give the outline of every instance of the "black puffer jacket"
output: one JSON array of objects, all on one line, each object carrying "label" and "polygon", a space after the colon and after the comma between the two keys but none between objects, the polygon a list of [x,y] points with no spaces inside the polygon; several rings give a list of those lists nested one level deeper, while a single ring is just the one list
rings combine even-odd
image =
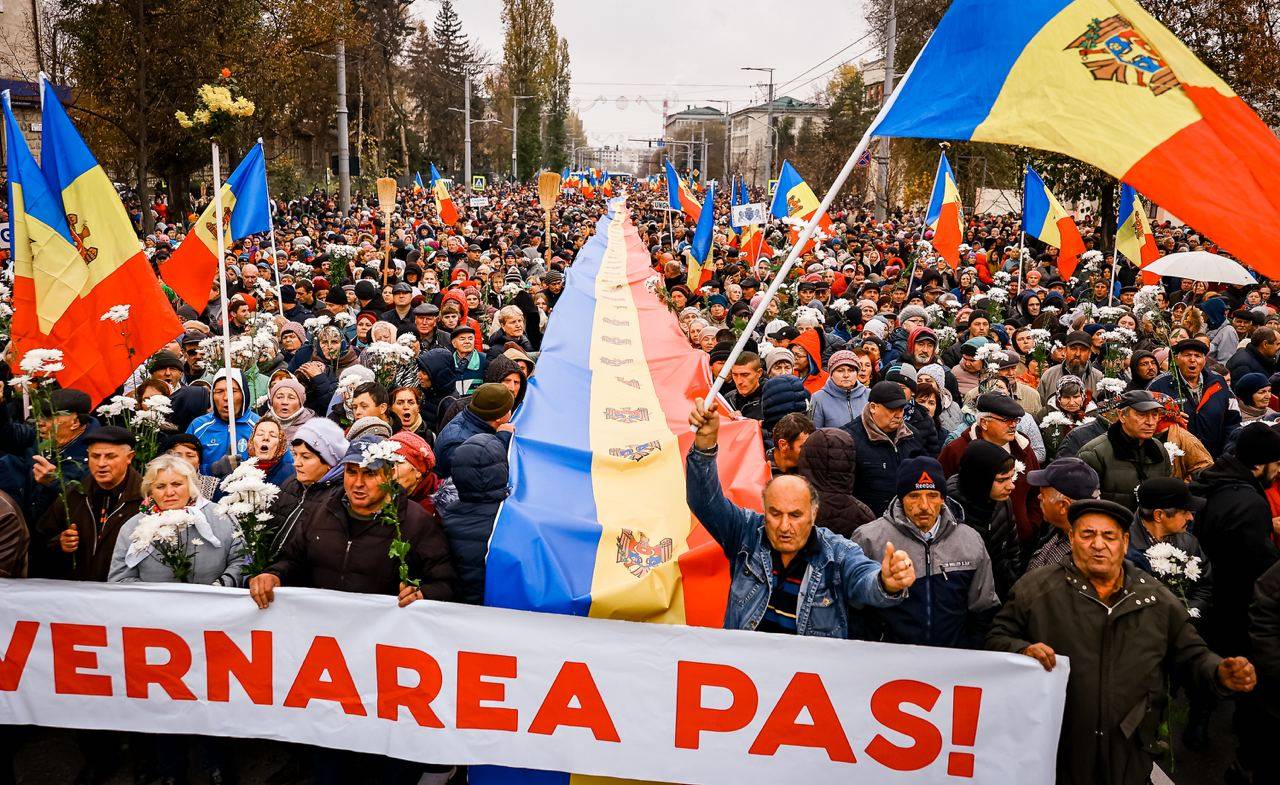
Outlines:
[{"label": "black puffer jacket", "polygon": [[508,469],[506,444],[493,434],[479,434],[469,438],[453,452],[452,476],[458,496],[457,501],[441,510],[444,528],[452,558],[458,574],[457,601],[470,604],[482,604],[484,597],[487,548],[499,506],[508,494]]},{"label": "black puffer jacket", "polygon": [[273,558],[278,557],[284,546],[297,531],[300,523],[309,519],[324,499],[329,496],[335,487],[341,487],[343,475],[339,472],[332,477],[318,481],[309,486],[305,486],[294,476],[287,479],[280,486],[280,491],[271,509],[273,520],[278,527],[273,538],[271,553]]},{"label": "black puffer jacket", "polygon": [[1226,455],[1204,470],[1192,485],[1192,492],[1207,499],[1208,503],[1197,515],[1193,525],[1194,533],[1213,567],[1214,579],[1211,614],[1205,627],[1205,637],[1214,650],[1223,656],[1245,655],[1248,651],[1248,611],[1257,579],[1280,559],[1280,554],[1272,540],[1271,510],[1262,486],[1249,469],[1235,455]]},{"label": "black puffer jacket", "polygon": [[[283,586],[299,586],[361,593],[397,595],[400,590],[398,564],[388,554],[395,533],[393,528],[376,520],[361,521],[349,513],[343,488],[337,487],[322,498],[312,514],[289,539],[277,560],[267,571],[279,577]],[[402,497],[398,501],[402,535],[409,545],[408,562],[410,578],[420,579],[423,597],[435,600],[451,600],[454,595],[455,576],[443,530],[421,506]]]},{"label": "black puffer jacket", "polygon": [[856,464],[856,453],[852,436],[846,431],[836,428],[822,428],[811,434],[802,447],[798,461],[797,471],[816,487],[819,495],[819,508],[815,523],[845,537],[851,537],[854,530],[877,517],[868,506],[852,495]]}]

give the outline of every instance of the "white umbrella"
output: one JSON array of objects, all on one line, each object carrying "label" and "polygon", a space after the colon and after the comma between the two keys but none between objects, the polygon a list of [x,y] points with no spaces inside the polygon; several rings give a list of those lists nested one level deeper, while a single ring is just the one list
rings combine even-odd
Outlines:
[{"label": "white umbrella", "polygon": [[1176,277],[1205,282],[1216,282],[1245,285],[1258,283],[1252,274],[1236,261],[1228,258],[1203,251],[1190,251],[1170,254],[1159,259],[1142,268],[1143,272]]}]

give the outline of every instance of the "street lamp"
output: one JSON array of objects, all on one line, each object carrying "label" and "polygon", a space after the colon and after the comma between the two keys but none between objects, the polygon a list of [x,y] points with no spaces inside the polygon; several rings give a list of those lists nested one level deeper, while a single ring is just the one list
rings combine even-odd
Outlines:
[{"label": "street lamp", "polygon": [[[766,123],[771,132],[773,128],[772,123],[772,108],[774,97],[774,87],[773,74],[775,69],[772,67],[742,67],[741,70],[768,72],[769,76],[768,89],[768,97],[766,105]],[[767,134],[766,141],[766,184],[772,173],[773,149],[769,144],[769,138]]]},{"label": "street lamp", "polygon": [[513,115],[512,136],[512,153],[511,157],[512,167],[512,179],[518,182],[517,154],[518,136],[518,101],[520,100],[536,98],[536,95],[512,95]]}]

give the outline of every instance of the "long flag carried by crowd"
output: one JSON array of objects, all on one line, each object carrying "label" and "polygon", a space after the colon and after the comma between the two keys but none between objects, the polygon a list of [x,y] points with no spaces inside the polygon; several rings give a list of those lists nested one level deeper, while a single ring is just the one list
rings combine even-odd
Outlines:
[{"label": "long flag carried by crowd", "polygon": [[671,210],[679,210],[692,222],[696,223],[700,217],[702,207],[693,192],[678,174],[670,161],[665,160],[665,175],[667,184],[669,205]]},{"label": "long flag carried by crowd", "polygon": [[[687,421],[693,398],[705,395],[709,387],[706,356],[692,350],[670,311],[648,287],[653,274],[648,253],[620,202],[614,202],[570,270],[568,284],[557,304],[526,399],[514,422],[516,429],[510,456],[513,492],[496,519],[487,562],[486,605],[603,618],[719,627],[723,622],[729,578],[725,554],[691,515],[685,500],[684,455],[693,442]],[[759,508],[758,489],[768,477],[755,420],[729,419],[720,427],[719,474],[726,494],[739,505]],[[472,771],[473,782],[511,782],[511,772]],[[568,775],[542,775],[538,782],[568,782]],[[519,480],[537,476],[536,485]]]},{"label": "long flag carried by crowd", "polygon": [[1094,165],[1129,184],[1268,277],[1280,277],[1280,235],[1272,228],[1280,207],[1280,141],[1227,84],[1198,60],[1181,41],[1133,0],[955,0],[871,130],[872,135],[969,140],[1029,146],[1062,153]]},{"label": "long flag carried by crowd", "polygon": [[[159,269],[160,277],[185,302],[198,312],[203,311],[210,298],[212,285],[217,279],[219,269],[216,208],[215,200],[211,200],[177,250]],[[225,241],[236,241],[254,234],[265,233],[271,229],[270,205],[267,189],[265,158],[263,147],[260,141],[252,147],[222,186],[222,221]]]},{"label": "long flag carried by crowd", "polygon": [[[85,391],[95,403],[110,395],[130,374],[140,362],[181,333],[182,327],[158,282],[112,182],[83,141],[49,84],[42,79],[42,162],[37,165],[5,99],[4,104],[8,156],[10,220],[14,253],[14,307],[12,335],[18,358],[35,349],[57,349],[63,353],[62,369],[56,375],[60,385]],[[109,310],[118,315],[119,337],[103,338],[102,321]]]}]

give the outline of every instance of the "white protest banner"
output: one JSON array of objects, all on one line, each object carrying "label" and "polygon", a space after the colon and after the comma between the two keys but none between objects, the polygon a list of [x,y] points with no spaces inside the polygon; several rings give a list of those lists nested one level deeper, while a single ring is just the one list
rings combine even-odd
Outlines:
[{"label": "white protest banner", "polygon": [[469,198],[469,206],[482,208],[490,206],[490,201],[488,197],[482,196],[475,196]]},{"label": "white protest banner", "polygon": [[278,589],[268,610],[258,610],[243,590],[172,584],[103,584],[0,580],[0,723],[267,738],[446,764],[491,764],[700,785],[853,782],[863,785],[1052,784],[1067,674],[1064,657],[1052,674],[1021,656],[593,619],[421,601],[399,610],[393,597],[299,589]]},{"label": "white protest banner", "polygon": [[768,219],[767,209],[765,203],[747,203],[733,206],[731,220],[734,227],[763,224]]}]

